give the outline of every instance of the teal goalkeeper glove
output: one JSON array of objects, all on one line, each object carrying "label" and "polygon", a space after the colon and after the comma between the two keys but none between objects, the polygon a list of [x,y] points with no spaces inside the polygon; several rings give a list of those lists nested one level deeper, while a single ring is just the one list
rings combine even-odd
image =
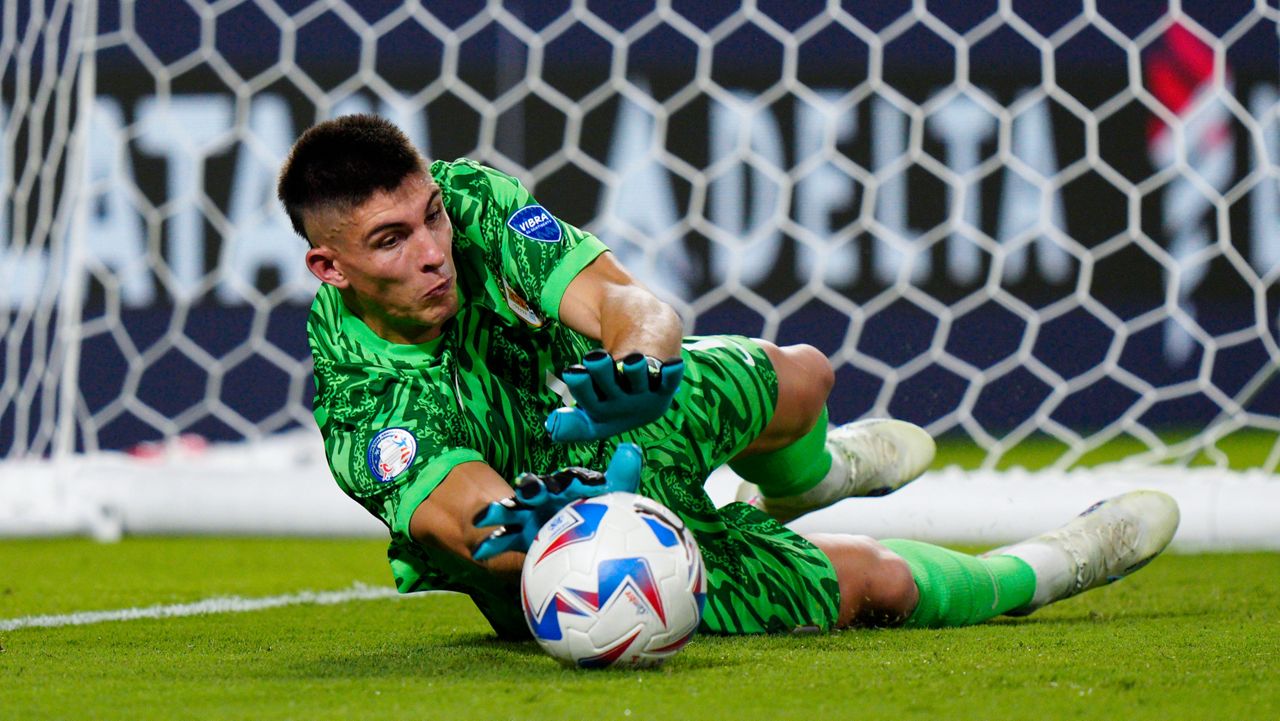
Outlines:
[{"label": "teal goalkeeper glove", "polygon": [[507,551],[527,552],[541,526],[561,509],[574,501],[619,491],[634,493],[639,485],[642,456],[639,446],[629,443],[620,443],[605,473],[579,467],[568,467],[543,476],[525,473],[518,477],[515,492],[512,496],[491,503],[475,517],[475,527],[498,527],[473,549],[472,556],[475,561],[482,561]]},{"label": "teal goalkeeper glove", "polygon": [[562,443],[599,440],[650,423],[664,414],[669,407],[683,376],[683,362],[679,357],[662,361],[638,353],[630,354],[619,363],[605,350],[593,350],[584,357],[582,364],[567,367],[562,375],[576,403],[575,407],[559,408],[548,416],[545,426],[553,441]]}]

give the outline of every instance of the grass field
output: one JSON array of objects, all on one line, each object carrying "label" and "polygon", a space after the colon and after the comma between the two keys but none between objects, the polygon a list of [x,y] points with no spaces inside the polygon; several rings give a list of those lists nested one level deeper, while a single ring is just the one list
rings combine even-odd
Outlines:
[{"label": "grass field", "polygon": [[[1198,467],[1222,464],[1233,470],[1265,469],[1273,448],[1280,440],[1276,433],[1254,428],[1238,430],[1219,439],[1214,446],[1215,458],[1202,450],[1184,461],[1187,466]],[[997,457],[994,467],[1000,471],[1016,467],[1037,470],[1051,466],[1068,452],[1070,446],[1046,434],[1032,434]],[[954,465],[969,469],[980,468],[987,459],[987,452],[966,436],[944,435],[937,439],[938,451],[932,468],[939,469]],[[1150,451],[1150,447],[1130,436],[1120,435],[1107,441],[1080,457],[1073,465],[1087,467],[1123,460]],[[1200,429],[1163,429],[1158,434],[1163,443],[1172,446],[1192,438]],[[1168,463],[1181,463],[1182,458]]]},{"label": "grass field", "polygon": [[[584,672],[562,669],[532,643],[498,643],[467,599],[451,594],[355,601],[333,605],[293,605],[258,611],[0,631],[0,719],[703,719],[991,719],[996,718],[1263,719],[1280,717],[1280,554],[1165,556],[1134,577],[1019,620],[1001,620],[977,627],[936,631],[855,631],[826,635],[737,638],[700,637],[663,668],[641,672]],[[82,540],[0,541],[0,623],[32,616],[194,602],[214,596],[269,597],[306,590],[347,590],[357,583],[389,587],[383,545],[375,540],[140,539],[105,546]]]}]

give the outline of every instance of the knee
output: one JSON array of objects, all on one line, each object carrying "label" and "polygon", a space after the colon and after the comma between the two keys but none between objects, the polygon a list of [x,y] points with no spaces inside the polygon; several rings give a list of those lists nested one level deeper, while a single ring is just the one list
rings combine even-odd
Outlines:
[{"label": "knee", "polygon": [[826,402],[835,382],[834,370],[825,354],[809,344],[797,344],[780,347],[767,341],[760,341],[778,376],[780,394],[792,399],[802,407],[802,416],[816,417]]},{"label": "knee", "polygon": [[904,559],[877,542],[871,541],[875,550],[877,573],[877,599],[878,615],[860,620],[871,625],[892,625],[906,620],[915,609],[919,599],[919,590],[910,568]]},{"label": "knee", "polygon": [[794,362],[800,368],[804,378],[808,381],[809,391],[818,405],[825,404],[826,400],[834,386],[835,380],[834,371],[829,360],[826,355],[813,346],[806,344],[798,344],[779,348],[780,352],[790,355]]},{"label": "knee", "polygon": [[809,538],[825,552],[831,560],[836,573],[841,596],[838,626],[842,627],[850,625],[881,626],[900,623],[910,616],[918,601],[918,590],[908,565],[901,557],[867,536],[831,534],[815,534]]}]

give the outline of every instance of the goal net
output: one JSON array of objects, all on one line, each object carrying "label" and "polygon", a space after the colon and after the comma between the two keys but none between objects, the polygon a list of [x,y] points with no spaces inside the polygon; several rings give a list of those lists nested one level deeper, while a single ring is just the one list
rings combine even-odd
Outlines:
[{"label": "goal net", "polygon": [[148,474],[192,480],[191,494],[296,472],[326,476],[310,417],[311,377],[303,325],[315,285],[273,192],[275,175],[293,139],[315,121],[356,111],[389,116],[432,158],[472,157],[522,178],[546,208],[603,238],[637,277],[679,308],[690,333],[734,332],[818,346],[838,370],[831,419],[892,415],[927,427],[955,467],[928,497],[962,516],[991,500],[973,479],[993,479],[1005,496],[1028,488],[1046,504],[1091,488],[1078,468],[1111,468],[1112,478],[1183,488],[1180,501],[1222,508],[1230,487],[1244,513],[1278,497],[1272,475],[1280,463],[1276,281],[1280,268],[1280,57],[1276,3],[990,2],[513,2],[35,0],[0,4],[0,331],[0,497],[9,497],[9,526],[43,513],[56,517],[78,502],[100,518],[141,513],[106,498]]}]

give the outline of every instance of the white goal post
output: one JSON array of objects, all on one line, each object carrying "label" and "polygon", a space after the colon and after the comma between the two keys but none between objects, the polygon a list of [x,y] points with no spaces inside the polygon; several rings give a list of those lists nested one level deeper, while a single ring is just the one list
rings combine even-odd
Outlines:
[{"label": "white goal post", "polygon": [[[243,532],[378,532],[330,483],[310,414],[312,384],[303,324],[315,284],[273,192],[275,175],[294,137],[317,120],[364,110],[392,117],[431,158],[472,157],[520,177],[557,215],[600,236],[640,279],[678,307],[690,333],[737,332],[818,346],[838,370],[832,420],[887,414],[924,425],[956,463],[890,499],[840,505],[800,521],[807,527],[994,543],[1060,520],[1096,495],[1144,484],[1169,489],[1182,502],[1184,547],[1280,547],[1274,512],[1280,508],[1280,345],[1280,36],[1276,3],[1083,2],[697,2],[278,0],[35,0],[0,4],[0,533]],[[311,516],[282,522],[264,494],[285,509],[314,498]],[[733,480],[717,476],[712,494],[726,501]]]}]

